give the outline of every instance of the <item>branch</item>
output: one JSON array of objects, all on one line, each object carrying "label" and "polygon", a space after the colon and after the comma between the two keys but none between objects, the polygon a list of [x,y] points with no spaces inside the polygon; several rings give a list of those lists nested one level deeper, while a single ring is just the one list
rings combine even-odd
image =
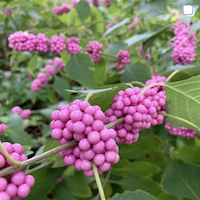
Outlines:
[{"label": "branch", "polygon": [[30,165],[31,165],[48,157],[61,151],[65,149],[76,145],[77,143],[78,142],[74,140],[70,142],[63,145],[62,145],[50,150],[39,155],[22,162],[20,166],[18,167],[13,165],[4,169],[0,170],[0,177],[7,176],[7,175],[16,173],[16,172],[29,166]]},{"label": "branch", "polygon": [[[0,177],[7,176],[7,175],[16,173],[16,172],[40,161],[46,158],[63,150],[67,148],[75,146],[78,142],[74,140],[62,145],[57,147],[41,154],[39,155],[22,162],[21,161],[21,165],[18,167],[13,165],[9,167],[5,168],[1,170],[0,171]],[[124,122],[124,117],[122,117],[117,120],[106,125],[106,126],[108,129],[113,127],[114,126],[123,122]]]}]

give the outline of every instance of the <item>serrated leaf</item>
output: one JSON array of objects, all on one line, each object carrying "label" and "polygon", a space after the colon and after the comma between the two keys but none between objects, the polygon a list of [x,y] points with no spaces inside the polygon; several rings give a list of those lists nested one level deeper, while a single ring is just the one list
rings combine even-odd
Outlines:
[{"label": "serrated leaf", "polygon": [[112,183],[120,185],[124,190],[135,191],[133,190],[139,189],[143,190],[152,194],[156,196],[163,192],[160,186],[157,182],[152,179],[140,176],[134,175],[130,175],[126,177],[117,181],[109,181]]},{"label": "serrated leaf", "polygon": [[54,198],[58,200],[67,200],[65,199],[70,200],[76,200],[76,198],[71,195],[68,190],[67,185],[65,181],[61,181],[63,182],[57,184],[55,188],[52,192]]},{"label": "serrated leaf", "polygon": [[126,66],[126,67],[121,77],[121,81],[123,82],[127,82],[138,81],[144,83],[148,80],[151,79],[151,73],[150,68],[146,65],[142,63],[138,63],[140,62],[130,65]]},{"label": "serrated leaf", "polygon": [[171,83],[163,84],[165,85],[166,97],[166,108],[168,120],[170,122],[171,126],[177,127],[182,126],[190,128],[200,132],[199,117],[200,119],[200,96],[198,92],[200,88],[200,75],[198,75],[185,80]]},{"label": "serrated leaf", "polygon": [[58,76],[55,76],[55,80],[53,86],[54,90],[59,94],[66,100],[69,101],[70,97],[70,95],[64,91],[66,90],[64,89],[69,89],[70,87],[70,86],[67,80]]},{"label": "serrated leaf", "polygon": [[106,54],[113,55],[111,56],[116,56],[119,51],[124,49],[125,45],[122,41],[118,41],[120,42],[110,43],[109,43],[107,48],[106,49]]},{"label": "serrated leaf", "polygon": [[148,32],[139,34],[135,34],[131,37],[125,40],[124,42],[129,46],[130,46],[140,41],[144,41],[152,37],[153,36],[157,35],[157,36],[163,32],[171,26],[172,25],[166,25],[168,26],[158,28],[155,30],[153,29]]},{"label": "serrated leaf", "polygon": [[199,30],[200,28],[200,21],[199,21],[197,22],[196,22],[193,24],[192,25],[190,28],[189,35]]},{"label": "serrated leaf", "polygon": [[106,63],[104,59],[101,59],[100,62],[94,64],[95,70],[95,75],[96,79],[99,83],[103,83],[106,79],[107,69]]},{"label": "serrated leaf", "polygon": [[68,76],[78,82],[84,86],[88,87],[93,88],[98,85],[97,84],[95,79],[94,72],[90,68],[94,67],[90,57],[88,55],[82,54],[73,54],[73,55],[67,64],[66,69]]},{"label": "serrated leaf", "polygon": [[56,182],[62,175],[66,167],[60,168],[50,168],[47,167],[40,169],[32,173],[35,179],[35,184],[31,189],[31,191],[28,197],[23,200],[36,200],[34,199],[40,200],[44,199],[49,192],[55,187],[56,183]]},{"label": "serrated leaf", "polygon": [[181,197],[185,197],[194,200],[200,200],[200,192],[199,187],[200,189],[200,180],[196,177],[200,177],[200,168],[196,166],[189,164],[182,163],[181,161],[174,160],[169,164],[162,180],[162,183],[164,190],[173,195]]},{"label": "serrated leaf", "polygon": [[140,190],[136,190],[135,192],[125,191],[124,193],[120,194],[119,194],[114,195],[114,197],[107,199],[110,200],[126,200],[124,199],[129,200],[157,200],[154,196],[144,191]]},{"label": "serrated leaf", "polygon": [[103,111],[104,111],[111,106],[112,102],[112,100],[113,96],[117,94],[117,92],[121,90],[125,90],[128,86],[124,84],[120,84],[116,86],[113,86],[113,88],[109,88],[108,90],[97,93],[95,93],[90,97],[89,102],[93,105],[99,105]]},{"label": "serrated leaf", "polygon": [[21,145],[34,146],[33,140],[29,134],[22,129],[20,128],[13,128],[15,127],[11,128],[11,126],[9,132],[10,138],[11,138],[13,142],[23,144]]},{"label": "serrated leaf", "polygon": [[81,0],[81,2],[80,0],[76,6],[76,9],[80,18],[83,22],[87,19],[90,14],[90,7],[86,1],[85,0]]},{"label": "serrated leaf", "polygon": [[118,164],[114,165],[112,172],[117,175],[122,175],[122,176],[130,174],[132,174],[146,176],[150,177],[154,175],[152,174],[158,173],[160,170],[160,168],[156,165],[149,162],[144,161],[140,160],[141,161],[136,161],[128,163],[124,163],[122,159],[122,162],[120,159],[120,162]]},{"label": "serrated leaf", "polygon": [[79,197],[90,197],[92,195],[91,190],[89,186],[85,180],[85,176],[81,173],[76,174],[75,176],[71,177],[67,177],[63,178],[65,179],[68,190],[72,195]]},{"label": "serrated leaf", "polygon": [[30,74],[33,75],[34,75],[35,68],[36,70],[37,68],[37,54],[35,54],[31,59],[29,62],[27,69]]},{"label": "serrated leaf", "polygon": [[21,116],[18,115],[18,114],[14,114],[9,118],[8,123],[9,127],[14,129],[15,128],[21,128],[22,126],[23,121],[21,117]]},{"label": "serrated leaf", "polygon": [[116,29],[128,23],[129,21],[130,23],[131,18],[126,18],[124,19],[120,22],[116,24],[107,30],[105,34],[103,35],[106,36],[107,35]]}]

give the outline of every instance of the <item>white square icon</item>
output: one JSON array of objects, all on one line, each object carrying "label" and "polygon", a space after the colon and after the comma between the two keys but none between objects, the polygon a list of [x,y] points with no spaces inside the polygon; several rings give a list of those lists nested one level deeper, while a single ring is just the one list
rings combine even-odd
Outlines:
[{"label": "white square icon", "polygon": [[192,5],[184,5],[183,8],[183,14],[188,15],[192,15],[193,13],[193,9]]}]

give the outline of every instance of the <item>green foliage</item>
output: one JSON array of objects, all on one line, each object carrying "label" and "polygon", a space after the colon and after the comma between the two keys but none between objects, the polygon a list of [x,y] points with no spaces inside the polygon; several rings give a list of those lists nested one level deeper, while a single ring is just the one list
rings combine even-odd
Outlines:
[{"label": "green foliage", "polygon": [[191,199],[196,200],[200,199],[200,192],[198,188],[199,188],[200,183],[198,178],[195,178],[200,175],[200,171],[199,167],[189,164],[185,164],[179,161],[174,160],[170,163],[163,178],[162,183],[164,190],[165,190],[171,194],[176,196],[185,197]]}]

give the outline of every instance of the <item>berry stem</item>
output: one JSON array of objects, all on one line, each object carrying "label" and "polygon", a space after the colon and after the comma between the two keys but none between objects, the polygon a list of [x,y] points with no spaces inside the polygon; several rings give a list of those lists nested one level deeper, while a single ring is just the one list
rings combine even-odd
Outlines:
[{"label": "berry stem", "polygon": [[193,128],[196,132],[200,133],[200,127],[199,129],[196,125],[189,121],[183,118],[169,114],[159,111],[157,112],[162,115],[176,120],[181,121],[186,124],[188,124],[191,128],[192,126],[192,130]]},{"label": "berry stem", "polygon": [[85,101],[89,101],[89,98],[94,94],[91,92],[89,92],[86,97],[85,100]]},{"label": "berry stem", "polygon": [[118,119],[117,120],[110,123],[105,126],[108,128],[108,129],[114,127],[114,126],[123,122],[124,122],[124,119],[126,118],[122,117]]},{"label": "berry stem", "polygon": [[135,87],[130,83],[125,83],[125,85],[126,85],[133,89]]},{"label": "berry stem", "polygon": [[63,145],[57,147],[41,154],[37,156],[31,158],[25,161],[19,163],[22,164],[19,166],[15,166],[13,165],[4,169],[0,170],[0,177],[5,176],[11,174],[13,174],[20,170],[25,168],[33,164],[37,163],[37,162],[49,157],[50,156],[55,154],[67,148],[75,146],[77,143],[78,142],[74,140],[72,141],[67,143]]},{"label": "berry stem", "polygon": [[94,174],[96,181],[99,192],[101,199],[102,200],[106,200],[103,188],[101,182],[98,172],[96,165],[93,163],[92,162],[92,166],[93,168]]},{"label": "berry stem", "polygon": [[141,93],[141,94],[145,94],[143,93],[152,87],[159,85],[164,86],[166,85],[163,83],[154,83],[150,85],[144,89]]},{"label": "berry stem", "polygon": [[1,140],[0,143],[0,149],[3,154],[7,159],[9,161],[15,166],[20,166],[21,164],[21,162],[16,160],[12,158],[8,152],[6,150],[2,144]]},{"label": "berry stem", "polygon": [[169,81],[173,76],[179,72],[179,70],[176,70],[174,71],[170,74],[166,80],[166,82],[170,82]]}]

